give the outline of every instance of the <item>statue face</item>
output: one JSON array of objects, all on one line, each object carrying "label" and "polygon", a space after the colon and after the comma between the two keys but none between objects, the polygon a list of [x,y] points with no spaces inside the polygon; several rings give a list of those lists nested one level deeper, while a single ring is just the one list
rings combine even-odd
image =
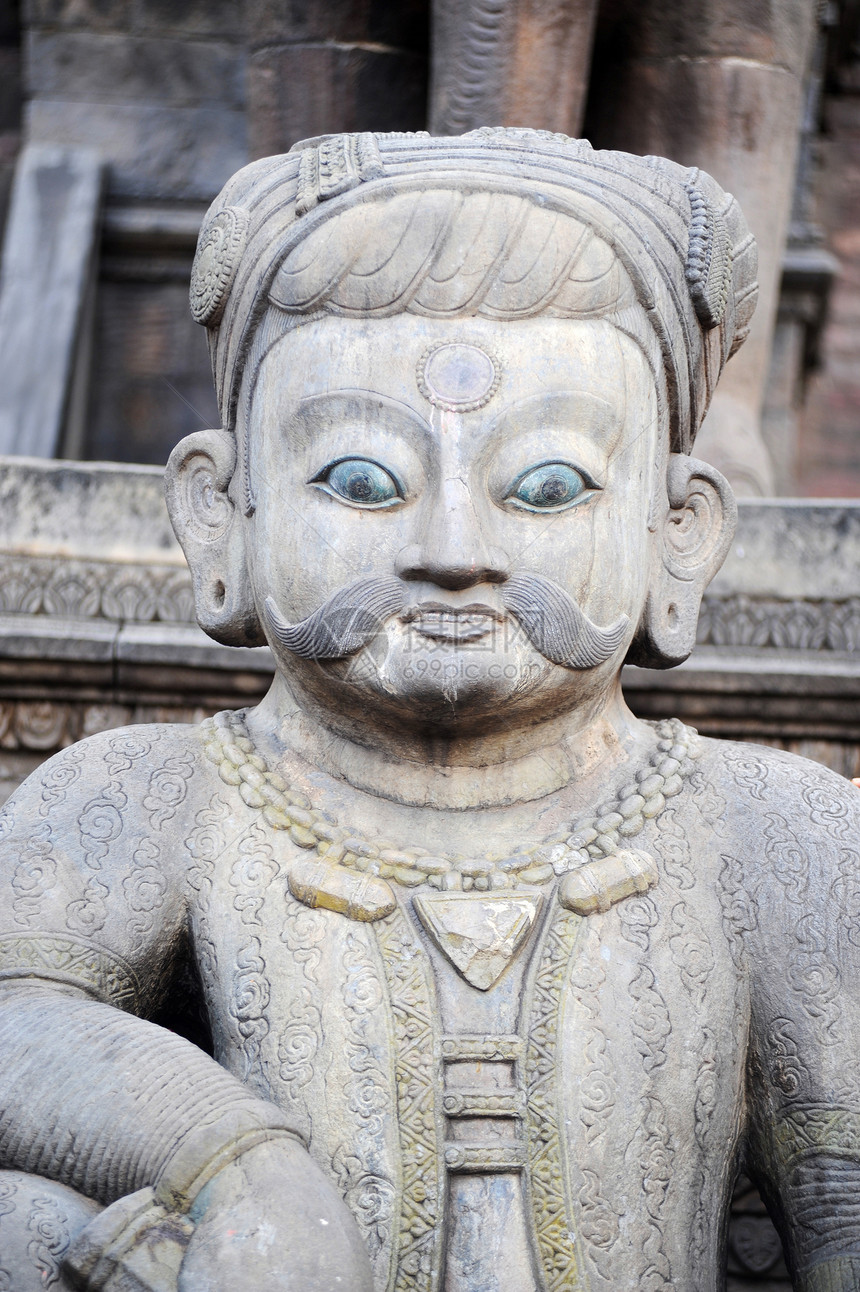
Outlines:
[{"label": "statue face", "polygon": [[[258,508],[246,524],[254,598],[261,613],[268,596],[289,624],[306,619],[346,586],[371,577],[394,585],[403,604],[360,650],[338,659],[302,659],[272,640],[279,668],[290,680],[340,709],[388,714],[401,721],[486,726],[538,718],[580,705],[596,709],[613,687],[645,601],[652,537],[648,528],[658,430],[653,380],[638,349],[608,323],[534,319],[515,323],[476,318],[449,321],[399,315],[375,320],[324,319],[304,325],[274,346],[260,368],[250,414],[250,478]],[[527,630],[506,605],[506,591],[519,576],[536,576],[557,586],[599,627],[630,621],[602,663],[589,667],[553,663],[542,648],[555,627]],[[537,606],[537,619],[559,613],[556,602]]]}]

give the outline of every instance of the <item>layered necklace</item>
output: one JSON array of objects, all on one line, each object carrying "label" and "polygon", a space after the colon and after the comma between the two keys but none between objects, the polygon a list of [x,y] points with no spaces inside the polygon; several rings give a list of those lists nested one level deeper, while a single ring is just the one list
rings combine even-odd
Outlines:
[{"label": "layered necklace", "polygon": [[[568,892],[596,890],[593,909],[606,909],[598,891],[602,874],[614,873],[613,861],[623,859],[632,876],[637,863],[630,842],[662,812],[668,800],[680,793],[701,749],[697,733],[674,718],[650,724],[655,734],[655,747],[649,762],[595,810],[581,814],[571,825],[538,844],[521,846],[509,854],[488,853],[483,856],[436,855],[420,846],[394,844],[339,824],[269,768],[249,737],[244,711],[224,711],[203,723],[205,751],[225,783],[236,787],[246,805],[259,811],[270,827],[287,832],[295,845],[317,855],[325,864],[412,888],[424,885],[445,891],[497,891],[524,885],[540,885],[556,877],[577,875],[577,884],[567,881]],[[654,880],[633,882],[637,892],[649,887]]]}]

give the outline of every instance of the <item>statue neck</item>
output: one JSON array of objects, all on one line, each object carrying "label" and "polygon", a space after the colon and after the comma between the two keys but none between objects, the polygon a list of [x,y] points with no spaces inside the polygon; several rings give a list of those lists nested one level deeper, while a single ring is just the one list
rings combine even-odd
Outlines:
[{"label": "statue neck", "polygon": [[627,764],[639,765],[651,757],[654,741],[652,729],[634,717],[625,704],[618,681],[596,711],[569,713],[539,725],[456,740],[420,738],[364,726],[359,729],[315,707],[313,717],[303,710],[279,674],[261,704],[247,715],[249,734],[269,765],[291,780],[290,767],[296,759],[353,789],[393,803],[452,811],[501,808],[560,794],[578,809],[605,795],[607,780],[616,778]]}]

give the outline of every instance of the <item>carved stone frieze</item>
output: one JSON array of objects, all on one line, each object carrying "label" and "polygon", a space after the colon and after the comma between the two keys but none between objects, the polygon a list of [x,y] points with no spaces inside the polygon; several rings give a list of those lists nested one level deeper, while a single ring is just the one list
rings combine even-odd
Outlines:
[{"label": "carved stone frieze", "polygon": [[0,700],[0,750],[33,752],[48,757],[59,750],[96,733],[142,721],[181,722],[196,722],[205,716],[206,710],[192,707],[119,705],[115,704],[87,704],[49,700]]},{"label": "carved stone frieze", "polygon": [[55,557],[41,557],[0,552],[0,614],[46,615],[73,618],[138,622],[195,623],[193,595],[190,574],[182,567],[135,563],[122,564]]},{"label": "carved stone frieze", "polygon": [[391,1002],[395,1041],[395,1077],[398,1094],[398,1118],[403,1167],[401,1210],[397,1239],[397,1270],[391,1292],[438,1292],[443,1257],[439,1227],[444,1205],[444,1172],[441,1159],[442,1130],[438,1094],[441,1087],[435,994],[427,963],[419,953],[414,932],[400,907],[386,919],[374,924]]},{"label": "carved stone frieze", "polygon": [[570,959],[584,919],[561,908],[553,912],[536,955],[527,1008],[528,1026],[527,1047],[523,1065],[527,1104],[526,1137],[528,1148],[528,1188],[531,1199],[534,1232],[547,1292],[585,1292],[587,1285],[581,1240],[571,1241],[574,1221],[568,1210],[557,1082],[558,1011]]},{"label": "carved stone frieze", "polygon": [[99,999],[125,1010],[134,1010],[139,1004],[139,986],[134,971],[116,956],[81,938],[36,931],[30,934],[0,936],[0,981],[30,977],[45,978],[79,987]]},{"label": "carved stone frieze", "polygon": [[722,647],[778,648],[785,650],[855,652],[860,648],[860,597],[851,597],[843,600],[785,599],[738,594],[726,597],[705,597],[699,619],[698,644]]}]

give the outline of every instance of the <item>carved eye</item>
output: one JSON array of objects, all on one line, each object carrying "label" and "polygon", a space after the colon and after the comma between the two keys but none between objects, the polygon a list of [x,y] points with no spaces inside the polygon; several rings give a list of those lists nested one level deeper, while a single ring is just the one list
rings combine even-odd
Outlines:
[{"label": "carved eye", "polygon": [[506,500],[530,510],[558,510],[589,497],[597,486],[581,472],[566,463],[552,462],[532,468],[517,479],[506,496]]},{"label": "carved eye", "polygon": [[327,466],[314,480],[336,496],[352,504],[367,507],[380,507],[402,500],[403,494],[397,482],[387,470],[373,461],[361,458],[348,458]]}]

